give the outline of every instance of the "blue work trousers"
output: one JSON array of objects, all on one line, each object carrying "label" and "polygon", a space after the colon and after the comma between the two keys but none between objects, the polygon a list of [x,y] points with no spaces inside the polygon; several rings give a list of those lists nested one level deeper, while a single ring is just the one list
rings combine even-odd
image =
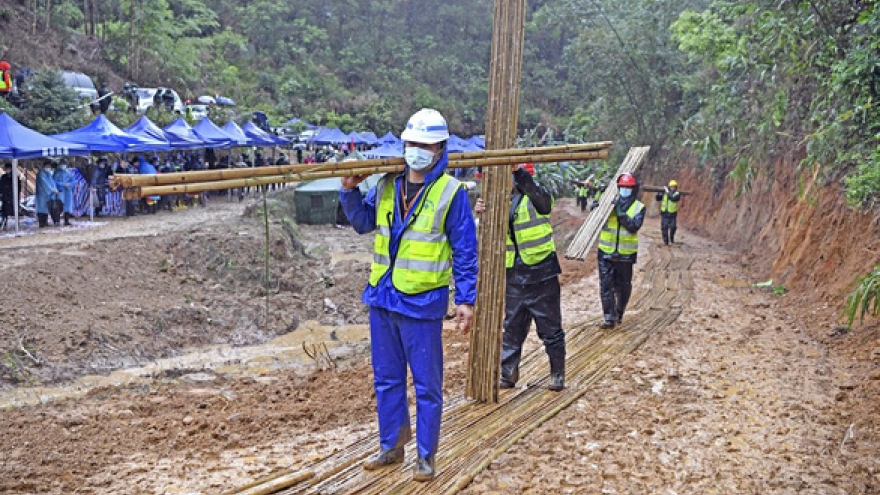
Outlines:
[{"label": "blue work trousers", "polygon": [[413,318],[378,307],[370,306],[370,326],[372,359],[377,406],[381,448],[388,449],[397,446],[398,434],[410,425],[407,397],[407,363],[412,373],[416,396],[416,427],[418,454],[421,458],[434,457],[438,447],[443,403],[442,383],[443,372],[442,319],[428,320]]}]

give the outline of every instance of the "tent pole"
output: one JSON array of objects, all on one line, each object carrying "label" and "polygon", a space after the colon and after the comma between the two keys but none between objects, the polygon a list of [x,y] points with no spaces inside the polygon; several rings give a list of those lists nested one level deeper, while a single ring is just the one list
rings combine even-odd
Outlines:
[{"label": "tent pole", "polygon": [[19,202],[20,204],[19,196],[20,190],[19,192],[18,162],[18,158],[12,158],[12,188],[15,229],[17,234],[19,231]]}]

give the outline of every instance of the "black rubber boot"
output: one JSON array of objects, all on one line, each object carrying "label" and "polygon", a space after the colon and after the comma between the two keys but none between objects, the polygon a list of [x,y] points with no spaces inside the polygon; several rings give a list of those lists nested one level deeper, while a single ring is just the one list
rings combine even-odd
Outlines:
[{"label": "black rubber boot", "polygon": [[601,328],[613,328],[615,325],[614,317],[611,315],[607,314],[605,315],[604,316],[604,320],[600,325]]},{"label": "black rubber boot", "polygon": [[565,368],[566,350],[563,342],[563,345],[558,345],[545,349],[548,355],[550,367],[550,381],[548,387],[550,390],[557,391],[564,389],[565,375]]}]

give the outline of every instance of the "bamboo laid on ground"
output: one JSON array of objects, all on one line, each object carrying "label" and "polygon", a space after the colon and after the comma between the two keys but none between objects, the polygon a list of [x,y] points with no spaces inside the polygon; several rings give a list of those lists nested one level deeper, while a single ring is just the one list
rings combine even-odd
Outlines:
[{"label": "bamboo laid on ground", "polygon": [[[285,175],[291,173],[301,173],[319,170],[340,170],[351,168],[353,163],[361,167],[371,167],[398,166],[402,168],[404,164],[403,158],[383,158],[343,162],[328,162],[317,164],[296,164],[290,165],[207,170],[146,175],[134,174],[119,174],[110,177],[110,187],[129,187],[167,185],[172,184],[215,181],[275,175]],[[612,142],[597,142],[593,143],[573,144],[545,147],[519,148],[510,148],[449,154],[450,168],[475,166],[473,165],[455,165],[460,162],[498,158],[520,157],[514,163],[522,161],[542,162],[531,157],[549,155],[570,154],[606,150],[612,146]]]},{"label": "bamboo laid on ground", "polygon": [[[282,175],[267,175],[245,178],[151,186],[128,187],[123,191],[124,199],[135,199],[143,197],[193,193],[281,183],[306,181],[324,178],[399,172],[403,170],[403,165],[394,165],[363,167],[364,161],[344,162],[347,167],[305,172],[292,172]],[[573,153],[559,153],[534,156],[533,162],[542,163],[565,161],[582,161],[607,158],[608,154],[607,150]],[[520,162],[523,158],[515,156],[511,157],[497,157],[457,161],[448,168],[464,168],[509,166]]]},{"label": "bamboo laid on ground", "polygon": [[[566,258],[584,260],[589,250],[598,237],[614,206],[613,201],[617,197],[618,191],[616,180],[611,180],[600,198],[599,206],[592,211],[571,242],[565,254]],[[615,179],[623,173],[634,173],[642,163],[651,147],[636,147],[630,149],[614,177]]]},{"label": "bamboo laid on ground", "polygon": [[[482,194],[487,208],[479,222],[479,271],[475,323],[470,339],[466,396],[478,401],[498,402],[501,346],[506,284],[505,270],[506,244],[512,178],[509,170],[505,168],[484,169]],[[489,94],[487,109],[486,146],[490,149],[511,148],[515,141],[518,122],[520,87],[522,73],[526,0],[497,0],[494,5]]]}]

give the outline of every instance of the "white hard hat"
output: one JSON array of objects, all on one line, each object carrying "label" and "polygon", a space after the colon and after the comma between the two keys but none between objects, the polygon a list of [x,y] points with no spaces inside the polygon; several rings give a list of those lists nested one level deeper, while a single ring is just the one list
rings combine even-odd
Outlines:
[{"label": "white hard hat", "polygon": [[407,123],[406,128],[401,135],[401,139],[406,142],[413,142],[427,144],[432,144],[448,140],[449,136],[447,122],[437,110],[427,108],[423,108],[411,116]]}]

